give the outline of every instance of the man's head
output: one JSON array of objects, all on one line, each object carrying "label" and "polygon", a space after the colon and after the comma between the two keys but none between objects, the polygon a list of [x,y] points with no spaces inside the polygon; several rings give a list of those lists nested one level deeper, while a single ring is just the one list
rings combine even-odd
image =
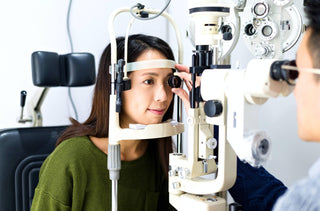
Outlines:
[{"label": "man's head", "polygon": [[[312,73],[303,71],[299,71],[299,77],[294,92],[296,98],[297,106],[298,132],[301,139],[308,141],[320,141],[320,76]],[[320,54],[320,0],[312,0],[305,8],[306,13],[309,20],[309,26],[303,38],[297,53],[297,57],[296,60],[298,68],[320,68],[320,60],[319,62]]]},{"label": "man's head", "polygon": [[[320,17],[320,0],[311,0],[306,2],[305,7],[305,12],[309,22],[308,25],[308,30],[310,30],[310,36],[307,43],[308,48],[310,52],[313,63],[313,68],[320,68]],[[317,76],[318,80],[320,80],[320,76]]]}]

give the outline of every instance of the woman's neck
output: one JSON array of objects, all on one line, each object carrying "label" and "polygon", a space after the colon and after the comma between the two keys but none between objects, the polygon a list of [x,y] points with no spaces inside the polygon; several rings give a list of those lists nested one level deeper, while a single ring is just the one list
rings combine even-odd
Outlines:
[{"label": "woman's neck", "polygon": [[144,140],[122,140],[124,141],[120,141],[121,155],[121,160],[130,161],[135,160],[143,156],[147,149],[148,145],[148,141]]},{"label": "woman's neck", "polygon": [[[148,145],[148,141],[144,140],[121,140],[120,143],[121,156],[121,160],[126,161],[132,161],[137,159],[143,156],[147,149]],[[108,138],[99,138],[91,136],[90,137],[91,141],[102,151],[106,154],[108,154]]]}]

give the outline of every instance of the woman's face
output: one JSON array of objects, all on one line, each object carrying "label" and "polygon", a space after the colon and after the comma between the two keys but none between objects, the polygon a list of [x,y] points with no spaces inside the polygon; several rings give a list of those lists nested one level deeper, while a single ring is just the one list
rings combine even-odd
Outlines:
[{"label": "woman's face", "polygon": [[[172,69],[166,68],[156,68],[152,69],[148,69],[138,70],[131,73],[129,77],[131,80],[131,89],[123,92],[123,101],[122,111],[120,115],[121,121],[121,127],[128,127],[129,123],[138,124],[153,124],[160,123],[162,120],[164,115],[168,109],[173,97],[173,92],[172,94],[171,88],[168,84],[169,77],[173,75]],[[147,50],[142,54],[138,57],[136,61],[154,60],[161,59],[168,59],[157,50]]]}]

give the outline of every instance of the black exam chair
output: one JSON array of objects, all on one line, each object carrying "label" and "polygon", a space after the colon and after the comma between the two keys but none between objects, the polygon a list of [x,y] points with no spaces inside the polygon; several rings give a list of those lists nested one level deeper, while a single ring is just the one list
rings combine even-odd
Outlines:
[{"label": "black exam chair", "polygon": [[0,130],[0,208],[1,211],[26,211],[30,210],[35,188],[38,182],[38,175],[42,164],[45,159],[53,150],[58,137],[67,126],[59,126],[57,127],[38,127],[24,128],[6,129]]},{"label": "black exam chair", "polygon": [[[0,211],[30,211],[35,188],[38,184],[40,167],[48,155],[54,150],[56,142],[61,133],[65,130],[67,126],[41,127],[16,128],[8,129],[0,129]],[[95,82],[95,64],[93,55],[88,53],[75,53],[62,55],[52,52],[37,51],[32,54],[32,76],[34,85],[47,88],[60,86],[69,87],[76,87],[93,85]],[[33,109],[40,111],[40,105]]]}]

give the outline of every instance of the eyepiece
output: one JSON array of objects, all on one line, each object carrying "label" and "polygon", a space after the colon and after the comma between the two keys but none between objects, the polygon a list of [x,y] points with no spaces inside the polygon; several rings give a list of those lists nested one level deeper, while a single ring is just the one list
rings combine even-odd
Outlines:
[{"label": "eyepiece", "polygon": [[286,68],[282,68],[282,66],[292,67],[296,67],[296,65],[295,61],[283,60],[285,61],[276,61],[271,65],[270,74],[270,75],[273,80],[280,81],[285,81],[289,84],[287,85],[295,85],[299,72],[294,69]]},{"label": "eyepiece", "polygon": [[175,76],[171,76],[168,80],[168,83],[170,87],[174,88],[178,88],[181,87],[181,78],[177,76],[173,75]]}]

